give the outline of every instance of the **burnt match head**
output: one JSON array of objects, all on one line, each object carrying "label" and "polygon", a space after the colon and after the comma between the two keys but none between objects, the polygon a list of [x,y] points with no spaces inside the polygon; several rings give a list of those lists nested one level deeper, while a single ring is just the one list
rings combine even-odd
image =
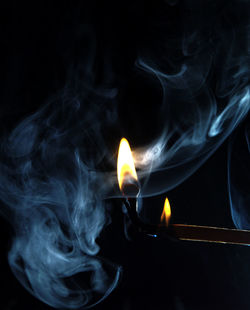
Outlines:
[{"label": "burnt match head", "polygon": [[125,181],[121,184],[121,188],[120,188],[124,196],[129,197],[137,197],[140,191],[139,185],[137,180],[135,180],[129,176],[127,179],[125,175],[124,180]]}]

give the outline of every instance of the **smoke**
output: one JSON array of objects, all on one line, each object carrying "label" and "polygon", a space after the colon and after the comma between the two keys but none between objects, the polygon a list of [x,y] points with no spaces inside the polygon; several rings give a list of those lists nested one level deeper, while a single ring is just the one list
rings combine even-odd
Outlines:
[{"label": "smoke", "polygon": [[232,218],[236,227],[240,229],[249,229],[250,221],[250,215],[249,211],[250,199],[249,190],[250,178],[249,174],[250,156],[250,130],[249,125],[247,122],[246,125],[241,127],[232,137],[228,149],[228,187]]},{"label": "smoke", "polygon": [[[178,25],[175,36],[169,38],[167,32],[158,32],[157,41],[155,28],[150,29],[150,34],[155,48],[140,47],[136,64],[142,76],[151,78],[153,84],[159,84],[162,96],[157,108],[157,114],[155,123],[149,121],[148,126],[160,124],[158,134],[148,145],[134,150],[136,165],[140,170],[139,175],[143,185],[141,193],[144,197],[162,193],[175,187],[196,171],[204,162],[225,140],[248,114],[250,106],[249,71],[250,67],[249,40],[249,15],[247,11],[248,4],[241,2],[223,7],[211,6],[207,4],[206,8],[209,13],[205,14],[199,6],[195,6],[195,13],[190,16],[186,14],[181,15],[183,28]],[[167,27],[165,22],[158,22],[157,29]],[[183,2],[184,11],[192,9],[187,2]],[[169,27],[174,27],[171,23]]]},{"label": "smoke", "polygon": [[[11,222],[15,231],[13,242],[9,255],[9,262],[13,272],[22,284],[33,294],[41,300],[54,307],[62,308],[78,308],[89,303],[92,293],[101,296],[108,295],[116,285],[119,278],[120,268],[95,256],[100,249],[96,241],[108,220],[103,199],[103,195],[97,174],[91,166],[83,162],[87,157],[88,149],[82,148],[80,139],[84,140],[87,136],[80,129],[85,120],[79,121],[78,115],[81,111],[80,103],[65,100],[60,108],[56,108],[55,102],[48,105],[22,122],[13,131],[4,145],[5,163],[0,166],[1,176],[0,195],[2,200],[11,210]],[[90,273],[89,287],[82,288],[74,282],[66,280],[78,273]],[[109,272],[104,271],[108,266]]]},{"label": "smoke", "polygon": [[[170,7],[165,2],[151,10],[128,6],[129,17],[127,21],[134,34],[122,32],[112,24],[106,27],[106,19],[99,20],[101,27],[81,26],[76,35],[84,42],[84,50],[77,65],[69,64],[69,79],[62,91],[30,116],[26,118],[2,141],[0,171],[0,198],[3,203],[2,212],[11,223],[14,233],[12,245],[9,254],[9,262],[15,276],[30,293],[51,306],[58,308],[78,308],[93,305],[110,294],[117,284],[121,273],[120,267],[98,256],[100,248],[98,236],[112,220],[107,207],[107,198],[120,197],[116,175],[116,153],[120,138],[124,135],[131,143],[140,182],[142,197],[157,195],[175,187],[195,172],[245,118],[250,108],[249,70],[250,60],[249,4],[243,1],[231,2],[226,6],[222,1],[217,5],[206,2],[207,11],[202,9],[202,5],[184,1],[180,3],[171,1]],[[243,228],[248,224],[246,208],[250,198],[241,192],[244,187],[239,180],[240,172],[248,176],[243,161],[238,161],[234,151],[229,158],[229,186],[232,213],[236,225]],[[249,132],[246,131],[247,148],[244,152],[249,154]],[[99,38],[106,33],[107,45]],[[122,38],[127,45],[123,43],[117,48],[117,42]],[[111,37],[114,42],[109,38],[111,31],[118,32]],[[235,150],[234,142],[230,149]]]}]

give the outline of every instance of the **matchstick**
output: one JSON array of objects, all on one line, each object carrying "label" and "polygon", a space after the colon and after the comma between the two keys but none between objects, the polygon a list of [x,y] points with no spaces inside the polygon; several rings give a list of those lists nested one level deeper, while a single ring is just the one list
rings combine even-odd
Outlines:
[{"label": "matchstick", "polygon": [[171,239],[180,240],[202,242],[210,242],[220,244],[227,244],[250,245],[250,231],[246,230],[231,229],[225,228],[205,226],[192,225],[178,224],[171,224],[167,226],[161,225],[155,225],[145,224],[139,217],[136,211],[136,199],[124,199],[124,203],[128,212],[128,215],[132,223],[137,229],[138,231],[147,235],[155,237]]},{"label": "matchstick", "polygon": [[178,239],[182,240],[193,241],[209,242],[227,244],[231,244],[250,245],[250,231],[246,230],[231,229],[225,228],[205,226],[192,225],[176,224],[169,225],[169,229],[174,236]]}]

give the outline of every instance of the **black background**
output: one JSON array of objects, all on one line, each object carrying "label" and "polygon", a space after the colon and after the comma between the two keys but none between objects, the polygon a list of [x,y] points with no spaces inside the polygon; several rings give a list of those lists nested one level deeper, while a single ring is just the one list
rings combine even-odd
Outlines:
[{"label": "black background", "polygon": [[[78,30],[80,34],[82,25],[91,24],[96,32],[97,38],[97,61],[100,67],[112,60],[114,66],[113,79],[136,96],[136,89],[127,86],[127,82],[133,75],[133,66],[138,46],[148,39],[143,29],[150,28],[151,18],[159,8],[164,7],[162,15],[167,14],[171,23],[177,27],[181,3],[174,1],[147,4],[142,1],[109,3],[104,2],[88,4],[78,2],[59,5],[35,2],[30,6],[25,6],[19,2],[12,1],[10,5],[2,9],[3,20],[1,34],[1,93],[0,129],[3,137],[22,119],[34,112],[52,96],[60,91],[67,80],[69,68],[74,68],[81,60],[79,52],[83,46],[75,47],[75,39]],[[249,309],[250,304],[249,295],[250,286],[249,275],[250,252],[248,247],[182,242],[172,243],[168,241],[139,237],[130,243],[123,235],[121,212],[116,210],[113,215],[113,222],[99,239],[104,243],[100,254],[123,266],[123,275],[116,290],[102,303],[95,309],[174,309],[178,310],[209,309]],[[172,222],[228,227],[233,227],[228,199],[226,166],[227,156],[227,140],[206,163],[186,181],[167,194],[172,206]],[[15,278],[8,267],[7,254],[11,244],[11,230],[7,221],[1,218],[0,232],[1,240],[0,262],[1,274],[0,309],[50,309],[50,307],[37,300],[24,289]],[[153,216],[160,211],[159,207],[163,204],[164,196],[146,198],[145,202]],[[217,5],[216,11],[221,11],[227,2],[219,1]],[[211,6],[212,0],[203,3],[203,11]],[[178,28],[173,28],[173,35],[178,32]],[[194,9],[199,5],[189,3]]]}]

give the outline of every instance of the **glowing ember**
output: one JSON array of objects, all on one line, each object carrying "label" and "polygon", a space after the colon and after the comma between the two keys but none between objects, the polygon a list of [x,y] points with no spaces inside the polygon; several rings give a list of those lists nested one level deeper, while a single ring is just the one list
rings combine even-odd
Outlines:
[{"label": "glowing ember", "polygon": [[161,222],[164,223],[165,221],[166,226],[168,226],[171,215],[171,209],[169,201],[167,197],[166,197],[164,205],[163,211],[161,215]]}]

